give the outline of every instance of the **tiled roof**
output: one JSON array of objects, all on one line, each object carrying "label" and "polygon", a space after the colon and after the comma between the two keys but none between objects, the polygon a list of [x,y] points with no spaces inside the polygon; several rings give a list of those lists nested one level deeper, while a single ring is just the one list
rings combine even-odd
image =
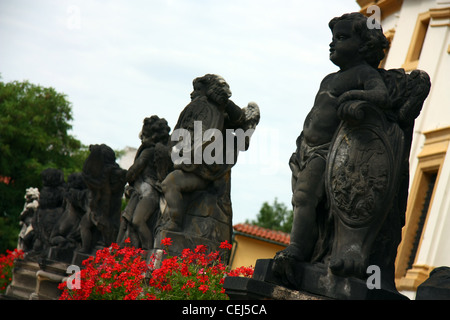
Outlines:
[{"label": "tiled roof", "polygon": [[237,224],[233,226],[234,230],[240,233],[259,238],[262,240],[268,240],[276,242],[283,244],[288,245],[290,241],[290,234],[280,231],[273,230],[249,224],[244,223],[242,224]]}]

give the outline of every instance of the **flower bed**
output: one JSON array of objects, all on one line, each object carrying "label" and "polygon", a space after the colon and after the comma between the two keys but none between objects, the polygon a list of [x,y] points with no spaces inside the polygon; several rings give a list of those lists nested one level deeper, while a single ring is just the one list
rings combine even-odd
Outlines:
[{"label": "flower bed", "polygon": [[[98,251],[95,256],[83,261],[84,269],[80,270],[78,288],[75,276],[71,278],[72,282],[63,282],[58,286],[63,292],[59,300],[224,300],[228,298],[223,289],[223,283],[226,276],[242,276],[251,277],[253,273],[253,268],[242,267],[232,270],[222,262],[219,251],[207,253],[207,247],[199,244],[194,250],[184,249],[181,255],[173,257],[169,256],[159,262],[160,266],[156,268],[157,261],[156,256],[152,255],[149,265],[145,260],[145,254],[143,250],[135,247],[120,247],[114,243],[109,247]],[[165,238],[160,243],[165,247],[164,254],[172,243],[171,238]],[[219,246],[223,250],[231,250],[231,245],[226,241]]]}]

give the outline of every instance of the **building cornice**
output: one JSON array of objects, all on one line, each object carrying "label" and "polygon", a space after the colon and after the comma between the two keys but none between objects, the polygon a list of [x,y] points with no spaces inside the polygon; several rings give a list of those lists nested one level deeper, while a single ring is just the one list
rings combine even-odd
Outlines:
[{"label": "building cornice", "polygon": [[430,8],[429,11],[430,17],[433,19],[445,19],[450,18],[450,7],[444,7],[440,8]]},{"label": "building cornice", "polygon": [[372,5],[375,5],[379,7],[381,11],[381,20],[400,10],[401,7],[403,3],[403,0],[359,0],[355,1],[360,5],[361,8],[360,13],[365,14],[363,15],[369,16],[373,13],[369,12],[367,12],[367,8]]}]

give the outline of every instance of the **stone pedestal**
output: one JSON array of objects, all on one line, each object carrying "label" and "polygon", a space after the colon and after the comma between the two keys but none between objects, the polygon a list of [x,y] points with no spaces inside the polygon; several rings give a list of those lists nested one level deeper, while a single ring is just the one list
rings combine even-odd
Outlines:
[{"label": "stone pedestal", "polygon": [[231,299],[261,299],[284,300],[289,299],[304,300],[407,300],[407,298],[396,291],[382,287],[379,289],[369,289],[365,281],[351,277],[347,278],[334,275],[326,268],[322,265],[318,264],[316,265],[304,263],[300,263],[295,266],[295,286],[287,287],[272,272],[273,259],[261,259],[256,262],[254,274],[252,278],[234,277],[229,277],[225,278],[224,288]]},{"label": "stone pedestal", "polygon": [[68,264],[49,260],[42,261],[39,263],[35,261],[17,259],[15,263],[13,271],[12,281],[5,293],[4,298],[18,300],[58,300],[62,292],[57,286],[67,277],[67,272]]},{"label": "stone pedestal", "polygon": [[74,253],[74,248],[63,248],[51,247],[49,251],[48,258],[55,261],[59,261],[67,263],[71,263],[73,259]]},{"label": "stone pedestal", "polygon": [[60,262],[52,261],[47,260],[45,265],[41,265],[41,269],[36,272],[36,287],[34,292],[30,296],[30,300],[58,300],[62,292],[57,286],[64,281],[67,276],[67,269],[69,264]]},{"label": "stone pedestal", "polygon": [[36,277],[36,273],[40,270],[40,266],[37,262],[17,259],[14,264],[13,274],[12,277],[12,281],[5,292],[5,296],[13,299],[26,300],[30,299],[31,294],[35,292],[37,280]]},{"label": "stone pedestal", "polygon": [[227,277],[225,279],[224,288],[226,289],[226,293],[230,298],[232,300],[332,300],[332,299],[302,291],[294,290],[278,285],[271,283],[251,278],[239,277]]}]

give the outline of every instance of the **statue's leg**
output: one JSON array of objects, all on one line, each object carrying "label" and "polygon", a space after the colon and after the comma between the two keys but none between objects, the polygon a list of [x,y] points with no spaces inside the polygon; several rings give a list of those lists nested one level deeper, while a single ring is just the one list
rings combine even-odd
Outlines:
[{"label": "statue's leg", "polygon": [[157,208],[159,204],[159,197],[155,197],[154,195],[149,195],[142,198],[137,205],[134,213],[132,222],[133,226],[137,231],[141,244],[140,244],[142,249],[151,249],[153,246],[153,235],[152,231],[148,228],[147,222],[150,218]]},{"label": "statue's leg", "polygon": [[324,192],[324,176],[326,163],[323,158],[316,157],[310,161],[306,167],[299,174],[293,195],[294,215],[290,244],[298,248],[300,252],[297,260],[306,261],[310,261],[318,236],[318,231],[316,211],[319,201],[323,198]]},{"label": "statue's leg", "polygon": [[105,246],[109,246],[115,241],[117,237],[117,233],[115,232],[113,224],[105,217],[101,217],[97,222],[96,226],[100,233],[102,238],[103,244]]},{"label": "statue's leg", "polygon": [[197,190],[206,188],[208,182],[192,173],[185,172],[181,170],[174,170],[164,180],[161,185],[169,211],[170,223],[166,228],[167,230],[180,231],[182,224],[183,217],[185,209],[183,201],[183,192],[191,192]]},{"label": "statue's leg", "polygon": [[[124,241],[127,237],[131,239],[131,235],[133,231],[131,228],[131,222],[133,218],[133,215],[139,199],[139,195],[137,192],[133,192],[131,195],[128,203],[122,214],[121,221],[119,226],[119,230],[116,242],[121,245],[124,245]],[[132,242],[133,246],[137,246],[140,244]]]},{"label": "statue's leg", "polygon": [[92,234],[91,229],[93,225],[89,217],[89,212],[82,217],[82,218],[80,222],[80,233],[82,242],[82,246],[80,250],[80,252],[86,253],[90,253],[92,241]]},{"label": "statue's leg", "polygon": [[323,197],[324,193],[324,178],[326,162],[323,158],[315,157],[308,164],[298,175],[293,194],[294,217],[289,246],[285,249],[277,253],[274,259],[273,270],[276,273],[287,278],[288,282],[292,282],[289,275],[292,265],[296,261],[300,261],[305,262],[310,260],[316,244],[318,235],[318,228],[316,220],[316,209],[319,202]]}]

